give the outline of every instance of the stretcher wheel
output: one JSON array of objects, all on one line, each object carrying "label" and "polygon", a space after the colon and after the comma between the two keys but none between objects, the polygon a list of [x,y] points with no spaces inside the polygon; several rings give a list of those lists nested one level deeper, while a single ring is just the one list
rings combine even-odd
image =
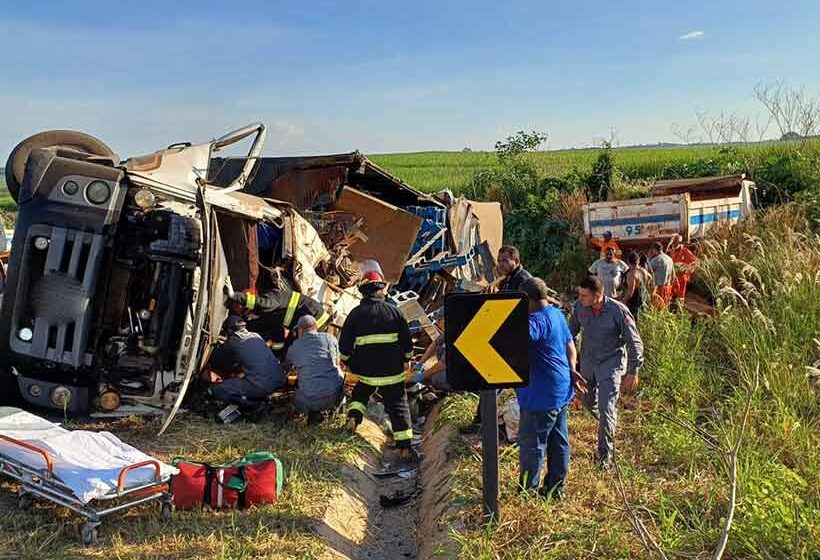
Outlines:
[{"label": "stretcher wheel", "polygon": [[34,500],[32,494],[19,494],[17,501],[17,508],[21,510],[26,510],[30,508],[33,504]]},{"label": "stretcher wheel", "polygon": [[97,527],[87,522],[83,527],[81,531],[81,535],[82,543],[87,546],[94,544],[98,538],[98,532]]},{"label": "stretcher wheel", "polygon": [[172,516],[172,508],[171,503],[167,502],[163,502],[161,506],[160,514],[162,519],[166,521],[170,520]]}]

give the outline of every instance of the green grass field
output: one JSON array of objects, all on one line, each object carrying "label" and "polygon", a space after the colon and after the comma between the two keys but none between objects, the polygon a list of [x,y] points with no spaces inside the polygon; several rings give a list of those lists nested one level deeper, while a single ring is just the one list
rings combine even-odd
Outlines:
[{"label": "green grass field", "polygon": [[[494,152],[418,152],[416,153],[376,154],[368,156],[376,163],[419,189],[430,192],[446,188],[458,190],[466,185],[475,172],[496,167],[498,163]],[[650,178],[659,176],[670,166],[689,164],[694,161],[718,157],[720,148],[712,146],[651,148],[627,148],[614,150],[616,165],[626,176],[636,178]],[[530,156],[543,176],[558,177],[576,170],[587,172],[599,153],[599,149],[583,150],[565,150],[536,152]],[[744,150],[771,150],[772,146],[764,147],[754,146]]]}]

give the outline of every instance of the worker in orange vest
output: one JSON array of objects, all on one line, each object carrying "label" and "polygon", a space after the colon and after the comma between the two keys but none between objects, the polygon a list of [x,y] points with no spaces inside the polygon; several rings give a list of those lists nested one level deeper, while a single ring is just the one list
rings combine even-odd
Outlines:
[{"label": "worker in orange vest", "polygon": [[615,251],[615,256],[618,257],[622,254],[622,252],[618,243],[613,237],[612,232],[607,230],[603,234],[603,239],[601,240],[591,237],[589,242],[592,246],[600,249],[600,258],[605,258],[607,249],[611,248]]},{"label": "worker in orange vest", "polygon": [[648,252],[649,259],[648,263],[652,271],[657,295],[660,301],[660,307],[666,308],[672,300],[672,286],[675,276],[675,269],[674,264],[670,256],[665,253],[663,245],[659,242],[654,242],[651,246]]},{"label": "worker in orange vest", "polygon": [[683,243],[683,239],[681,235],[676,235],[670,242],[670,248],[667,252],[674,262],[676,275],[672,285],[672,299],[684,301],[688,284],[693,274],[699,260]]}]

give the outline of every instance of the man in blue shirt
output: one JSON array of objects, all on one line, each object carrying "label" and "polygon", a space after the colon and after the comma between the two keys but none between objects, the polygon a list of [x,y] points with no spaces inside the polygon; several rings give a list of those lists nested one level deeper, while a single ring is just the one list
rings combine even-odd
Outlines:
[{"label": "man in blue shirt", "polygon": [[547,285],[539,278],[530,278],[522,284],[521,289],[529,299],[529,336],[530,376],[529,385],[516,390],[520,411],[520,418],[518,439],[520,450],[520,485],[525,491],[538,489],[545,450],[547,455],[547,472],[539,491],[542,496],[560,499],[570,462],[570,447],[567,416],[568,406],[574,397],[573,384],[581,391],[580,377],[576,370],[576,348],[566,320],[559,308],[549,305]]}]

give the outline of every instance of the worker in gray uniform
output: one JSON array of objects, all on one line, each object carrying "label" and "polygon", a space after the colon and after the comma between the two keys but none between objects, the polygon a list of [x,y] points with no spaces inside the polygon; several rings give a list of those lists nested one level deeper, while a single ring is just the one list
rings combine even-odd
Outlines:
[{"label": "worker in gray uniform", "polygon": [[570,330],[575,337],[581,334],[580,372],[587,385],[587,391],[583,398],[585,406],[599,419],[597,459],[600,467],[606,469],[611,468],[614,446],[614,437],[617,420],[617,406],[622,378],[625,374],[624,385],[634,386],[637,380],[638,371],[643,363],[643,345],[633,317],[625,305],[605,295],[603,285],[599,278],[590,275],[579,284],[578,299],[574,306],[570,322]]},{"label": "worker in gray uniform", "polygon": [[[209,390],[212,396],[218,400],[228,403],[243,405],[263,400],[276,390],[284,386],[286,382],[286,377],[279,362],[260,335],[247,330],[244,320],[237,315],[231,315],[226,320],[223,328],[226,338],[225,342],[215,349],[210,362],[211,367],[219,372],[209,371],[209,377],[212,384]],[[227,375],[238,371],[240,375]]]}]

